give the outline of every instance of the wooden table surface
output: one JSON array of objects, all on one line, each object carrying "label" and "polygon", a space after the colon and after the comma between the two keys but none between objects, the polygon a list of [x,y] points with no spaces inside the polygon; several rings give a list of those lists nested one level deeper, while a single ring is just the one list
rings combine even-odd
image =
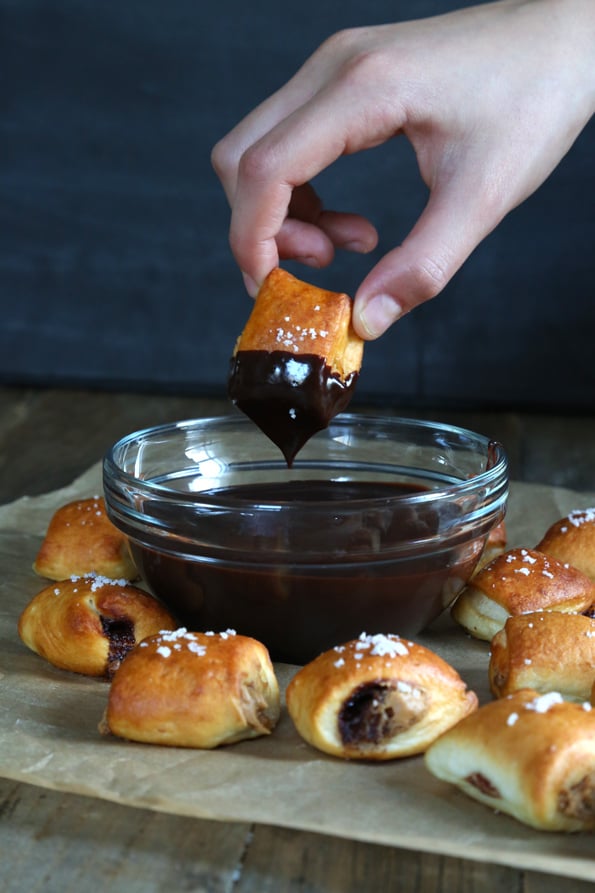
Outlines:
[{"label": "wooden table surface", "polygon": [[[337,893],[401,891],[412,893],[555,893],[591,891],[593,884],[498,866],[261,825],[235,824],[179,817],[70,794],[61,793],[0,779],[0,892],[98,893],[102,890],[150,893],[161,890],[247,893]],[[0,504],[25,494],[36,495],[66,484],[99,459],[116,439],[138,428],[168,421],[217,413],[228,408],[220,401],[183,397],[0,387]],[[507,412],[414,412],[393,407],[390,412],[462,424],[501,441],[509,452],[512,478],[595,492],[595,418]]]}]

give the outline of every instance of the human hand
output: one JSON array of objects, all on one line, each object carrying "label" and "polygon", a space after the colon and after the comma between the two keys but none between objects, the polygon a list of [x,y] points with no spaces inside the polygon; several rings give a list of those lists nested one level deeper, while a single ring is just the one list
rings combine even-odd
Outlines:
[{"label": "human hand", "polygon": [[230,245],[252,295],[279,259],[296,259],[315,267],[330,264],[336,247],[366,252],[375,248],[378,236],[372,223],[359,215],[326,210],[309,181],[341,156],[372,148],[400,134],[407,137],[415,150],[420,173],[430,192],[427,206],[401,245],[388,252],[363,280],[354,298],[354,327],[363,338],[376,338],[404,313],[439,293],[484,237],[548,177],[588,121],[594,109],[595,5],[592,0],[499,0],[433,18],[339,32],[323,44],[288,83],[259,106],[213,148],[212,161],[231,205]]}]

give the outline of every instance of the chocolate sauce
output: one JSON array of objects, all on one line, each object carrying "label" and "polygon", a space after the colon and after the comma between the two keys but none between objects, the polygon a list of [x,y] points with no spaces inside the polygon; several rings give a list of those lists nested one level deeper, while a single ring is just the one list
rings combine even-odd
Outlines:
[{"label": "chocolate sauce", "polygon": [[108,640],[109,646],[107,669],[106,675],[111,679],[119,666],[121,662],[130,650],[135,647],[136,641],[134,631],[134,625],[132,621],[128,619],[108,617],[104,615],[100,615],[101,623],[104,634]]},{"label": "chocolate sauce", "polygon": [[316,432],[327,427],[332,418],[346,408],[352,396],[358,375],[355,371],[344,380],[333,372],[322,357],[311,354],[296,354],[285,351],[240,351],[232,357],[228,385],[228,392],[232,402],[251,419],[282,452],[290,468],[299,450]]},{"label": "chocolate sauce", "polygon": [[499,791],[485,776],[478,772],[475,772],[466,777],[465,781],[466,781],[471,785],[475,787],[483,794],[489,797],[500,798],[501,796]]},{"label": "chocolate sauce", "polygon": [[426,709],[425,699],[419,696],[413,707],[397,689],[395,685],[380,680],[365,683],[358,687],[341,708],[338,719],[339,733],[344,744],[379,744],[410,728],[424,713]]},{"label": "chocolate sauce", "polygon": [[[226,561],[202,548],[197,556],[180,558],[131,543],[138,569],[153,590],[177,616],[180,623],[196,630],[233,628],[266,644],[274,660],[302,664],[329,648],[358,636],[362,631],[392,633],[412,637],[442,612],[471,574],[483,545],[483,538],[437,547],[431,554],[400,550],[400,544],[433,535],[440,521],[431,506],[405,507],[394,497],[425,490],[421,487],[374,481],[294,481],[243,485],[226,490],[239,504],[237,525],[226,525]],[[280,533],[278,515],[276,511],[242,512],[241,500],[248,506],[277,500],[296,501],[303,506],[303,521]],[[313,524],[308,503],[337,502],[337,511],[324,514],[331,530]],[[342,515],[340,501],[362,499],[361,511]],[[306,562],[304,554],[311,556],[314,549],[319,555]],[[217,523],[216,513],[208,519],[210,525]],[[281,558],[275,547],[283,549]]]}]

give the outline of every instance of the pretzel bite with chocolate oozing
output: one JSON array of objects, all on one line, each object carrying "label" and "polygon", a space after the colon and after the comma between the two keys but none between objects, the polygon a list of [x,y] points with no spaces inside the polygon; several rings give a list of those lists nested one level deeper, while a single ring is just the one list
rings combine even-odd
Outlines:
[{"label": "pretzel bite with chocolate oozing", "polygon": [[277,267],[269,274],[259,291],[251,314],[237,342],[231,362],[228,389],[230,398],[281,450],[289,466],[298,452],[313,434],[326,427],[334,416],[345,409],[351,398],[362,362],[364,341],[355,333],[352,324],[352,301],[346,294],[331,292],[303,282]]},{"label": "pretzel bite with chocolate oozing", "polygon": [[298,732],[309,744],[326,753],[347,759],[386,760],[422,753],[436,737],[477,707],[477,696],[467,688],[457,672],[436,654],[420,645],[393,635],[363,635],[359,638],[325,652],[297,672],[287,688],[286,699],[288,710]]},{"label": "pretzel bite with chocolate oozing", "polygon": [[181,628],[168,633],[164,632],[145,640],[127,656],[112,681],[107,708],[100,726],[101,732],[144,743],[205,749],[270,734],[278,721],[280,710],[279,688],[267,648],[254,638],[237,635],[234,631],[197,633]]},{"label": "pretzel bite with chocolate oozing", "polygon": [[506,813],[539,830],[576,832],[595,829],[595,712],[588,703],[579,704],[564,701],[559,693],[540,694],[531,690],[524,690],[485,705],[449,730],[430,746],[425,755],[426,766],[433,775],[456,786],[466,794],[497,811]]},{"label": "pretzel bite with chocolate oozing", "polygon": [[176,624],[173,617],[154,597],[124,580],[113,580],[99,575],[85,575],[54,583],[41,590],[24,609],[18,621],[18,633],[24,644],[56,667],[85,675],[111,677],[126,654],[142,639],[163,629],[174,629]]},{"label": "pretzel bite with chocolate oozing", "polygon": [[478,572],[464,588],[451,609],[452,616],[466,631],[477,638],[488,641],[501,629],[509,616],[543,610],[556,611],[566,613],[581,613],[589,607],[595,598],[595,584],[576,568],[568,566],[536,550],[517,548],[501,554]]},{"label": "pretzel bite with chocolate oozing", "polygon": [[135,580],[138,574],[129,552],[127,539],[112,523],[107,515],[103,497],[96,496],[89,498],[72,501],[59,508],[52,516],[46,534],[32,568],[39,576],[54,580],[65,580],[74,575],[81,575],[93,573],[116,579]]},{"label": "pretzel bite with chocolate oozing", "polygon": [[492,638],[489,668],[490,689],[496,697],[502,697],[524,688],[530,688],[542,693],[557,691],[568,700],[586,701],[590,698],[592,685],[595,679],[595,621],[581,614],[570,614],[549,611],[518,615],[508,618],[503,628]]},{"label": "pretzel bite with chocolate oozing", "polygon": [[575,509],[556,522],[548,529],[536,548],[540,551],[562,562],[579,569],[595,583],[595,507],[584,509]]}]

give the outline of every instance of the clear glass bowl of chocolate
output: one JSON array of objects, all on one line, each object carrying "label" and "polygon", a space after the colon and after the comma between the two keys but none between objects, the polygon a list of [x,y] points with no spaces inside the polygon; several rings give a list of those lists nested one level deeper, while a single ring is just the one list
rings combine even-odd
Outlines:
[{"label": "clear glass bowl of chocolate", "polygon": [[416,636],[450,605],[471,575],[490,532],[504,517],[508,488],[508,462],[502,446],[477,433],[447,425],[407,419],[350,414],[339,415],[303,447],[290,469],[277,448],[249,419],[239,414],[185,421],[132,433],[115,444],[104,459],[104,488],[109,517],[128,538],[141,577],[175,614],[181,624],[197,631],[232,629],[263,641],[275,660],[301,664],[328,648],[366,632]]}]

